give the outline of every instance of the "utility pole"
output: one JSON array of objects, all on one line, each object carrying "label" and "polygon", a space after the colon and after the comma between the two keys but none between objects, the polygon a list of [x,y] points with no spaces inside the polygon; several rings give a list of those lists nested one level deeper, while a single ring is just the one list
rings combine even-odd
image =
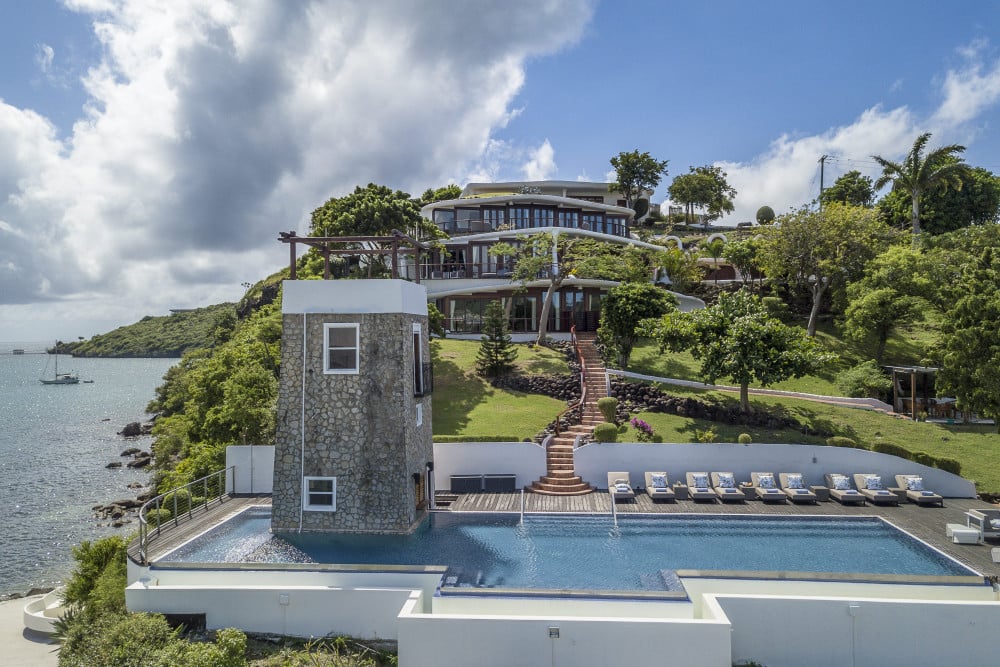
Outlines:
[{"label": "utility pole", "polygon": [[820,165],[820,188],[819,207],[821,211],[823,206],[822,196],[824,188],[824,174],[825,160],[830,156],[825,154],[820,157],[818,161]]}]

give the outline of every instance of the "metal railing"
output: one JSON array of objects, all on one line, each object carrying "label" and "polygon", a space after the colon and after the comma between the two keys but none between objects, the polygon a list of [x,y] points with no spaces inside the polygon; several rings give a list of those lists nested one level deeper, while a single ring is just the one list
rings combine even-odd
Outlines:
[{"label": "metal railing", "polygon": [[571,340],[581,369],[580,373],[581,397],[579,401],[569,406],[559,413],[555,420],[555,434],[560,435],[560,421],[563,416],[578,406],[582,409],[585,404],[587,395],[586,376],[586,363],[579,346],[579,342],[576,335],[576,329],[575,324],[570,327]]},{"label": "metal railing", "polygon": [[[149,544],[151,540],[160,536],[164,528],[172,523],[173,527],[178,527],[182,518],[190,520],[196,510],[207,510],[214,502],[222,503],[227,492],[227,479],[234,470],[235,466],[228,467],[150,499],[139,509],[139,564],[146,564]],[[200,496],[194,495],[200,491]]]}]

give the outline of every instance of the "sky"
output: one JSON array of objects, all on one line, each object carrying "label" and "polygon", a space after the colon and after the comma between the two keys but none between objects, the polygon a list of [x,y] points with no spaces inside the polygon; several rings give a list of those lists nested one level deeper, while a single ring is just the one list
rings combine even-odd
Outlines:
[{"label": "sky", "polygon": [[796,0],[683,2],[626,0],[355,0],[0,0],[0,341],[67,340],[91,336],[148,316],[240,298],[246,284],[285,266],[288,251],[276,240],[278,231],[308,231],[310,213],[328,199],[373,181],[415,194],[453,182],[535,179],[607,181],[612,155],[638,149],[670,164],[652,200],[664,203],[671,178],[699,165],[720,165],[738,192],[728,224],[750,219],[765,203],[781,213],[808,203],[819,194],[819,158],[825,154],[824,184],[853,169],[875,176],[872,154],[900,160],[921,132],[933,132],[931,145],[965,144],[967,163],[1000,172],[1000,4],[976,0],[807,3]]}]

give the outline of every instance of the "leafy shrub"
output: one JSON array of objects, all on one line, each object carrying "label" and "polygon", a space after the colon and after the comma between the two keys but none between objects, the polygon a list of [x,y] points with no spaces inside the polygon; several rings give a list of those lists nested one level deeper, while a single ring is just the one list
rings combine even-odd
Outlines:
[{"label": "leafy shrub", "polygon": [[784,322],[788,322],[791,318],[788,305],[785,300],[779,297],[768,296],[761,299],[762,304],[769,315]]},{"label": "leafy shrub", "polygon": [[736,441],[741,444],[748,444],[752,443],[752,437],[749,433],[740,433]]},{"label": "leafy shrub", "polygon": [[957,475],[961,475],[961,463],[957,460],[949,458],[942,458],[944,457],[936,459],[935,467]]},{"label": "leafy shrub", "polygon": [[618,429],[616,425],[612,423],[604,422],[596,425],[594,429],[593,435],[595,442],[608,442],[612,443],[617,442]]},{"label": "leafy shrub", "polygon": [[172,519],[172,512],[168,509],[164,508],[162,509],[152,509],[146,512],[146,519],[150,527],[155,527]]},{"label": "leafy shrub", "polygon": [[833,447],[843,447],[863,449],[869,449],[863,444],[861,444],[850,438],[842,436],[834,436],[827,439],[826,444]]},{"label": "leafy shrub", "polygon": [[717,442],[718,437],[716,432],[713,427],[709,427],[708,429],[702,430],[695,429],[695,440],[700,443],[713,443]]},{"label": "leafy shrub", "polygon": [[606,422],[612,422],[617,423],[617,410],[618,402],[617,398],[608,396],[598,399],[597,406],[604,418]]},{"label": "leafy shrub", "polygon": [[886,376],[874,360],[869,360],[837,374],[835,381],[836,386],[843,392],[845,396],[859,398],[878,398],[888,393],[892,387],[892,380]]},{"label": "leafy shrub", "polygon": [[70,549],[77,564],[65,588],[64,599],[68,605],[86,606],[106,571],[113,568],[117,571],[116,565],[120,565],[123,576],[120,583],[123,590],[125,585],[124,569],[126,556],[126,542],[119,536],[115,535],[92,542],[86,541]]},{"label": "leafy shrub", "polygon": [[913,453],[906,449],[892,442],[879,440],[874,443],[871,447],[872,451],[895,456],[906,459],[915,460],[916,453]]},{"label": "leafy shrub", "polygon": [[638,442],[648,443],[653,441],[654,431],[650,424],[638,418],[632,418],[630,424],[635,431]]}]

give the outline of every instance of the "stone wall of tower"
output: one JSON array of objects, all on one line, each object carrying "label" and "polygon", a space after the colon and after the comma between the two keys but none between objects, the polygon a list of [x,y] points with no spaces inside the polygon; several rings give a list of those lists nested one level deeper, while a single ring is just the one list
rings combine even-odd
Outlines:
[{"label": "stone wall of tower", "polygon": [[[357,532],[408,532],[419,517],[415,475],[422,479],[433,456],[430,395],[414,396],[415,359],[413,333],[414,325],[420,325],[421,360],[430,361],[426,301],[419,302],[425,312],[339,312],[343,310],[393,310],[396,302],[409,303],[399,310],[420,311],[414,305],[413,284],[400,281],[312,281],[306,286],[286,281],[316,294],[297,306],[293,302],[289,309],[311,312],[283,312],[282,351],[272,515],[272,528],[278,530]],[[358,323],[359,361],[357,374],[324,374],[324,325],[328,323]],[[302,510],[303,477],[336,477],[336,512]],[[349,290],[372,290],[375,298],[383,291],[404,290],[409,298],[358,299],[358,293],[344,293]]]}]

